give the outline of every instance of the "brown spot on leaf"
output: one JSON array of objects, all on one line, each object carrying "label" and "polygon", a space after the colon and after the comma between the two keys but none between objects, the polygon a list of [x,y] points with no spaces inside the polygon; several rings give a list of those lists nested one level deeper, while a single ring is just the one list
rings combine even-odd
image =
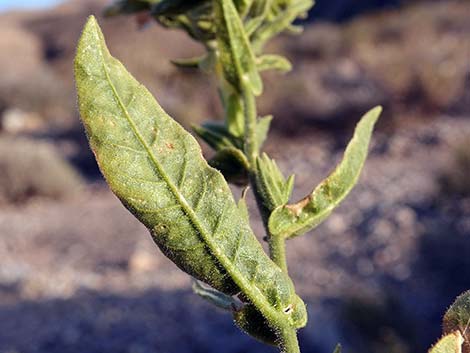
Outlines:
[{"label": "brown spot on leaf", "polygon": [[290,211],[297,217],[299,216],[305,207],[311,200],[311,195],[308,195],[308,196],[298,202],[294,204],[288,205],[286,205],[286,208]]},{"label": "brown spot on leaf", "polygon": [[166,143],[166,147],[170,149],[174,149],[174,145],[171,143]]}]

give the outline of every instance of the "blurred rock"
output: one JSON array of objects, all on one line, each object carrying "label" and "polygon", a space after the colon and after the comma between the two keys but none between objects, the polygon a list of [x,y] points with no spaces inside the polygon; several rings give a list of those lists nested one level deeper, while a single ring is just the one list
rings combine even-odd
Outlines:
[{"label": "blurred rock", "polygon": [[140,241],[136,246],[129,260],[129,269],[132,273],[137,274],[142,273],[149,272],[153,270],[158,272],[159,257],[156,256],[157,249],[152,245],[150,248],[148,242],[144,242]]},{"label": "blurred rock", "polygon": [[55,149],[51,144],[46,143],[24,138],[16,138],[0,137],[0,203],[20,203],[34,197],[62,198],[76,194],[82,186],[82,181],[80,177],[62,156]]},{"label": "blurred rock", "polygon": [[34,112],[25,112],[20,109],[16,108],[12,108],[4,111],[0,119],[0,127],[2,131],[11,134],[29,133],[33,133],[44,129],[44,122],[42,117],[38,113]]}]

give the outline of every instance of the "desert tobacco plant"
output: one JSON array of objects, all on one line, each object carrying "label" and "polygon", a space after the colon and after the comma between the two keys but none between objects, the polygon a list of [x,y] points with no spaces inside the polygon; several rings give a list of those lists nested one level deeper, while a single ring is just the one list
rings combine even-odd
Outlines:
[{"label": "desert tobacco plant", "polygon": [[[289,239],[304,234],[319,225],[347,195],[358,179],[365,160],[373,127],[381,111],[380,107],[371,110],[360,121],[340,163],[334,171],[306,197],[297,203],[289,203],[294,181],[293,175],[286,179],[273,159],[260,151],[268,132],[272,117],[259,117],[256,110],[256,98],[264,91],[260,71],[273,69],[285,72],[291,69],[289,61],[281,56],[263,53],[264,43],[281,32],[299,32],[300,28],[292,24],[295,19],[304,16],[313,4],[312,0],[122,0],[105,10],[108,15],[145,11],[165,27],[180,28],[205,46],[205,56],[192,59],[174,61],[175,65],[196,67],[216,76],[224,112],[223,123],[209,122],[194,128],[195,133],[216,151],[214,157],[206,162],[197,141],[163,110],[145,87],[138,83],[119,61],[111,56],[97,22],[93,16],[88,20],[78,45],[75,63],[75,72],[80,113],[99,166],[110,187],[128,210],[148,228],[153,239],[165,255],[184,271],[194,278],[194,292],[212,303],[232,312],[236,324],[245,332],[288,353],[299,352],[296,331],[307,324],[306,306],[297,294],[288,273],[285,252],[285,242]],[[236,203],[227,182],[251,187],[264,222],[269,249],[269,257],[264,251],[250,226],[246,202],[247,188]]]}]

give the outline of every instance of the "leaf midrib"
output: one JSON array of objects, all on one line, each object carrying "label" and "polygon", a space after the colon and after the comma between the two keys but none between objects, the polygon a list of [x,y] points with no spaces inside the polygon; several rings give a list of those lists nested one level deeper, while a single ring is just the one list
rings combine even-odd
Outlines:
[{"label": "leaf midrib", "polygon": [[256,286],[252,286],[236,268],[220,249],[212,242],[211,237],[207,235],[207,231],[200,222],[194,211],[173,183],[166,175],[162,167],[154,155],[152,151],[138,129],[127,109],[123,103],[110,77],[104,57],[103,49],[101,46],[99,51],[107,81],[121,109],[133,132],[146,151],[157,170],[169,187],[171,192],[180,204],[183,210],[190,219],[193,225],[206,243],[212,254],[224,267],[231,275],[233,280],[235,281],[242,291],[246,293],[255,306],[267,316],[282,324],[282,318],[277,311],[273,310],[271,305],[267,301],[264,295]]}]

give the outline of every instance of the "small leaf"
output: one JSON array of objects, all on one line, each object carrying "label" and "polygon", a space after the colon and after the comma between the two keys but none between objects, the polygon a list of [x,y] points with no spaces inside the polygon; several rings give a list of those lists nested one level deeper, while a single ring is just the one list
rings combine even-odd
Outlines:
[{"label": "small leaf", "polygon": [[296,18],[306,13],[313,6],[314,2],[313,0],[295,0],[290,2],[287,8],[280,7],[273,15],[269,22],[264,24],[258,28],[252,36],[251,39],[255,53],[258,53],[267,40],[287,29]]},{"label": "small leaf", "polygon": [[[216,170],[208,166],[195,139],[163,111],[147,89],[136,81],[118,60],[112,57],[106,47],[102,33],[94,17],[90,17],[80,39],[75,60],[75,76],[77,88],[80,114],[91,146],[101,170],[111,189],[130,212],[150,230],[153,239],[165,255],[185,272],[227,295],[232,295],[241,291],[260,312],[272,322],[285,323],[296,329],[306,319],[305,305],[296,294],[291,280],[269,259],[244,218],[239,212],[230,190],[222,175]],[[295,309],[286,316],[284,309],[293,305]]]},{"label": "small leaf", "polygon": [[249,180],[248,177],[249,163],[246,157],[242,151],[236,148],[232,147],[227,147],[229,148],[224,148],[218,151],[215,155],[209,162],[210,166],[220,171],[224,176],[227,181],[234,184],[239,186],[243,186],[247,185]]},{"label": "small leaf", "polygon": [[207,55],[198,56],[198,57],[179,59],[175,59],[171,60],[171,63],[176,66],[182,68],[199,68],[201,64],[202,61],[206,59]]},{"label": "small leaf", "polygon": [[240,213],[243,217],[248,224],[249,222],[249,212],[248,207],[246,201],[246,196],[249,189],[249,187],[245,187],[245,189],[243,189],[241,197],[238,202],[238,208]]},{"label": "small leaf", "polygon": [[257,143],[258,148],[261,148],[267,137],[272,119],[273,119],[272,115],[268,115],[268,116],[263,117],[258,120],[256,129]]},{"label": "small leaf", "polygon": [[233,91],[230,87],[226,87],[225,92],[224,102],[225,114],[225,123],[230,134],[236,137],[242,138],[244,135],[244,113],[243,102],[240,95],[236,92]]},{"label": "small leaf", "polygon": [[267,154],[263,152],[262,156],[257,158],[256,163],[256,173],[257,177],[256,181],[257,191],[260,195],[264,206],[267,210],[268,214],[278,206],[285,205],[288,201],[293,187],[294,179],[293,175],[286,180],[284,178],[275,161],[269,158]]},{"label": "small leaf", "polygon": [[367,155],[370,140],[373,128],[381,112],[382,108],[378,107],[368,112],[361,120],[356,127],[354,135],[347,147],[341,162],[330,176],[314,189],[312,193],[297,203],[279,207],[271,214],[269,221],[269,229],[272,235],[282,235],[287,238],[303,234],[316,227],[331,214],[331,213],[348,194],[356,183],[359,177]]},{"label": "small leaf", "polygon": [[220,308],[225,310],[230,311],[236,310],[241,303],[237,302],[232,296],[227,295],[212,288],[204,286],[202,283],[197,280],[193,280],[192,288],[193,292],[208,302]]},{"label": "small leaf", "polygon": [[240,91],[247,85],[256,96],[262,94],[262,81],[256,66],[254,54],[251,49],[251,45],[245,32],[243,24],[239,16],[232,0],[220,0],[214,1],[216,25],[216,33],[217,41],[220,52],[220,58],[221,64],[226,80]]},{"label": "small leaf", "polygon": [[257,59],[257,66],[259,71],[273,70],[277,70],[284,73],[288,72],[292,70],[292,65],[287,59],[282,56],[278,55],[273,55],[263,55]]},{"label": "small leaf", "polygon": [[235,6],[241,18],[244,18],[252,5],[252,4],[254,0],[233,0]]},{"label": "small leaf", "polygon": [[460,332],[456,331],[441,338],[427,353],[462,353],[462,345],[464,341]]},{"label": "small leaf", "polygon": [[247,20],[245,24],[245,32],[249,38],[259,27],[263,22],[268,14],[272,1],[273,0],[260,0],[253,4],[251,9]]},{"label": "small leaf", "polygon": [[192,126],[193,131],[201,138],[210,146],[217,151],[221,150],[225,148],[240,147],[242,146],[242,142],[230,134],[223,125],[213,122],[207,122],[200,126]]}]

